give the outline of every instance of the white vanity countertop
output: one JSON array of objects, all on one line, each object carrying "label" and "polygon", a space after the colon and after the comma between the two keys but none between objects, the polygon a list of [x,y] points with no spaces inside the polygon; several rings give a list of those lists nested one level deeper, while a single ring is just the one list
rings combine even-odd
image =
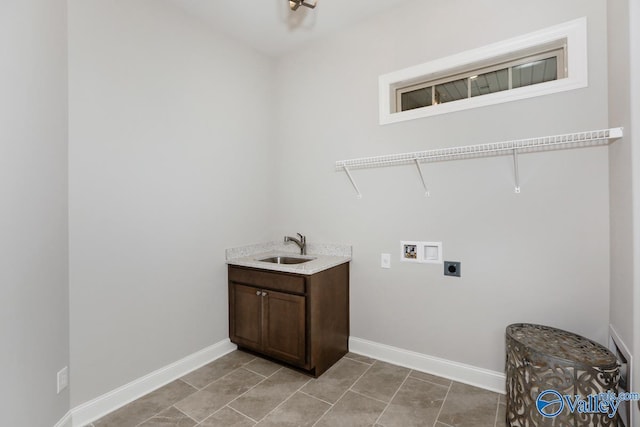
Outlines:
[{"label": "white vanity countertop", "polygon": [[[267,243],[227,249],[226,254],[227,264],[275,271],[308,275],[314,274],[347,262],[351,261],[351,246],[345,245],[319,244],[307,244],[307,255],[300,255],[299,251],[297,246],[280,242]],[[298,258],[307,258],[312,260],[298,264],[280,264],[258,261],[262,259],[277,256],[292,256]]]}]

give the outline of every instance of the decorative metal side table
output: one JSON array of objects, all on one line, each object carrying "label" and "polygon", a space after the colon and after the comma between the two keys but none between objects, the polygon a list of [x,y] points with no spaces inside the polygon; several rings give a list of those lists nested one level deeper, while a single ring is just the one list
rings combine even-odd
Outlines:
[{"label": "decorative metal side table", "polygon": [[[617,426],[618,419],[617,414],[611,418],[605,413],[589,412],[589,403],[597,408],[593,399],[589,402],[589,396],[610,392],[616,393],[619,377],[619,369],[615,355],[600,344],[573,333],[546,326],[520,323],[509,325],[506,329],[506,369],[507,385],[506,425],[512,427],[552,426],[571,427],[582,427]],[[578,396],[586,401],[579,411],[577,405],[572,412],[570,406],[576,402]]]}]

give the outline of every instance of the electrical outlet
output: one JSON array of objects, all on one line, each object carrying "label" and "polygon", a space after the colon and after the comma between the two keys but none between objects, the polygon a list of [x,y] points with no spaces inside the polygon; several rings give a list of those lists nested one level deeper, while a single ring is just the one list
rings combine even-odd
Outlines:
[{"label": "electrical outlet", "polygon": [[451,276],[460,277],[461,275],[461,262],[444,261],[444,275],[447,276]]},{"label": "electrical outlet", "polygon": [[391,268],[391,255],[387,253],[382,253],[381,256],[381,268],[385,268],[387,269]]},{"label": "electrical outlet", "polygon": [[66,388],[68,387],[69,383],[68,367],[65,366],[64,368],[60,370],[57,374],[57,392],[58,394]]}]

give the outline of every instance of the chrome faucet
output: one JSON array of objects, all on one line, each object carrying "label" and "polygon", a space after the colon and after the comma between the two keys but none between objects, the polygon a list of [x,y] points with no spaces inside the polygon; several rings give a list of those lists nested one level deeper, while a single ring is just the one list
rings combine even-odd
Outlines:
[{"label": "chrome faucet", "polygon": [[295,233],[299,236],[299,239],[298,239],[294,237],[286,236],[284,237],[284,241],[285,243],[289,242],[293,242],[299,246],[300,250],[300,254],[302,255],[306,255],[306,236],[303,235],[299,233]]}]

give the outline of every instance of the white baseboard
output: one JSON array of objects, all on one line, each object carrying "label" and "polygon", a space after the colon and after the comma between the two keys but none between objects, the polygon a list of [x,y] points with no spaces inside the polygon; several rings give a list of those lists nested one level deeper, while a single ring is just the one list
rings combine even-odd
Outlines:
[{"label": "white baseboard", "polygon": [[[153,372],[94,399],[78,406],[65,415],[54,427],[80,427],[92,422],[150,392],[224,355],[238,348],[226,339]],[[387,362],[450,379],[500,393],[505,393],[505,374],[435,357],[350,336],[349,343],[350,351]]]},{"label": "white baseboard", "polygon": [[[227,339],[219,342],[129,383],[94,399],[78,406],[70,411],[73,427],[79,427],[88,424],[152,391],[157,389],[186,374],[238,348]],[[62,424],[58,425],[54,427],[71,427],[66,424]]]},{"label": "white baseboard", "polygon": [[64,417],[55,424],[54,427],[72,427],[72,415],[71,411],[70,411],[66,413]]},{"label": "white baseboard", "polygon": [[[636,386],[633,380],[635,367],[633,361],[633,356],[626,344],[618,333],[614,326],[610,323],[609,328],[610,337],[609,338],[609,350],[615,354],[618,350],[627,362],[626,368],[627,370],[626,376],[627,382],[627,386],[624,391],[629,392],[634,391]],[[618,413],[620,416],[620,424],[626,426],[633,426],[636,419],[638,419],[638,411],[632,402],[623,402],[618,409]],[[631,403],[631,409],[628,408]]]},{"label": "white baseboard", "polygon": [[484,369],[461,363],[435,357],[362,339],[354,337],[349,337],[349,351],[401,366],[428,373],[478,387],[499,393],[505,394],[505,385],[506,377],[504,373]]},{"label": "white baseboard", "polygon": [[633,358],[632,354],[626,344],[622,339],[613,325],[609,324],[609,330],[610,336],[609,349],[615,354],[617,348],[627,361],[628,377],[628,391],[634,390],[633,377],[632,367]]}]

